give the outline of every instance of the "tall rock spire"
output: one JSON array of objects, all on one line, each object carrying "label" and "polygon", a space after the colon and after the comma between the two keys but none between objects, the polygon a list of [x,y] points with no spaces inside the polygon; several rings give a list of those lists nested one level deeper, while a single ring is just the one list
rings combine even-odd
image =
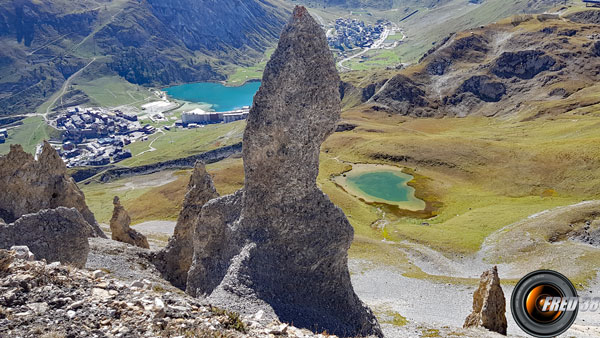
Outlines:
[{"label": "tall rock spire", "polygon": [[167,247],[157,253],[154,261],[157,268],[162,273],[164,278],[168,280],[175,286],[185,290],[187,279],[188,271],[191,265],[193,256],[193,239],[196,221],[204,204],[210,200],[219,196],[215,188],[211,176],[206,172],[205,164],[201,161],[197,161],[189,181],[181,212],[178,217],[173,236],[169,240]]},{"label": "tall rock spire", "polygon": [[267,319],[276,317],[285,322],[319,331],[325,331],[342,336],[382,335],[380,327],[371,311],[359,299],[353,290],[347,265],[347,252],[353,239],[353,229],[344,215],[316,185],[321,144],[334,129],[340,115],[339,76],[323,30],[302,6],[295,8],[292,18],[282,32],[278,46],[266,67],[261,87],[255,97],[244,136],[245,187],[235,194],[212,200],[203,207],[195,233],[194,261],[188,275],[187,293],[207,297],[212,304],[248,314],[263,310]]}]

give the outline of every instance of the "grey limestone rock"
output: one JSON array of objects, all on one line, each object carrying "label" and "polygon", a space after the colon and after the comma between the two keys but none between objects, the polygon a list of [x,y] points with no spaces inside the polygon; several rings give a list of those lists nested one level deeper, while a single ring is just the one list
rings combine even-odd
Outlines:
[{"label": "grey limestone rock", "polygon": [[0,225],[0,248],[7,249],[17,246],[26,246],[34,254],[36,259],[44,259],[49,262],[57,261],[77,267],[83,267],[86,263],[89,250],[88,238],[94,230],[77,210],[73,208],[60,207],[55,209],[42,210],[37,213],[24,215],[12,224]]},{"label": "grey limestone rock", "polygon": [[304,7],[299,6],[282,32],[278,46],[266,67],[261,87],[255,97],[243,139],[243,154],[246,186],[235,194],[212,200],[203,207],[195,233],[194,259],[188,277],[187,293],[206,298],[212,304],[246,314],[254,314],[261,309],[265,312],[265,319],[275,318],[298,326],[343,336],[383,335],[371,310],[363,304],[353,290],[347,265],[347,253],[353,238],[353,229],[344,215],[316,185],[321,144],[335,129],[340,116],[339,77],[323,31]]},{"label": "grey limestone rock", "polygon": [[114,240],[126,243],[143,248],[149,249],[149,244],[146,237],[142,234],[133,229],[130,228],[131,220],[126,210],[120,203],[120,200],[116,195],[113,200],[113,204],[114,208],[112,217],[110,221],[111,237]]},{"label": "grey limestone rock", "polygon": [[481,276],[479,287],[475,292],[473,298],[473,311],[466,319],[463,328],[475,327],[483,327],[491,331],[497,332],[506,336],[507,332],[506,307],[504,294],[501,287],[496,266],[491,269],[484,272]]},{"label": "grey limestone rock", "polygon": [[67,175],[67,168],[58,154],[47,141],[45,142],[37,161],[31,154],[25,153],[20,145],[11,145],[10,152],[4,156],[0,156],[0,185],[2,189],[0,196],[0,217],[7,223],[14,222],[23,215],[37,212],[43,209],[53,209],[59,207],[76,208],[87,222],[92,226],[93,232],[89,235],[107,238],[98,225],[92,213],[86,205],[84,195],[74,182],[72,178]]},{"label": "grey limestone rock", "polygon": [[204,163],[197,160],[189,182],[188,189],[175,227],[174,234],[170,239],[166,248],[158,252],[154,260],[157,267],[161,272],[165,278],[178,288],[185,289],[187,279],[188,271],[191,265],[194,251],[193,248],[193,240],[195,224],[204,204],[210,200],[219,196],[213,184],[212,179],[206,171]]}]

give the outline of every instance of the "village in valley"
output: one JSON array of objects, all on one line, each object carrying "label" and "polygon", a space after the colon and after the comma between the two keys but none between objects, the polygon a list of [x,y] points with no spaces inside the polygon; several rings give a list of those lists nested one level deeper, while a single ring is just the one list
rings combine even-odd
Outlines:
[{"label": "village in valley", "polygon": [[389,22],[380,19],[376,25],[365,24],[365,22],[356,19],[342,18],[338,18],[335,22],[335,28],[334,33],[328,35],[328,42],[330,47],[342,50],[346,48],[351,49],[357,47],[367,48],[372,46],[376,40],[380,39]]},{"label": "village in valley", "polygon": [[[162,100],[149,103],[142,106],[141,111],[127,107],[127,111],[100,107],[87,108],[77,107],[71,107],[61,111],[47,122],[62,133],[60,142],[55,141],[51,143],[59,153],[68,167],[99,166],[120,162],[133,156],[131,151],[126,147],[132,143],[148,141],[152,135],[176,129],[187,129],[200,128],[207,124],[228,123],[247,118],[250,107],[246,106],[236,110],[227,112],[219,112],[207,111],[197,108],[177,114],[174,112],[179,105],[168,100],[165,95]],[[0,136],[7,137],[6,130],[0,130]],[[42,149],[38,147],[38,152]]]}]

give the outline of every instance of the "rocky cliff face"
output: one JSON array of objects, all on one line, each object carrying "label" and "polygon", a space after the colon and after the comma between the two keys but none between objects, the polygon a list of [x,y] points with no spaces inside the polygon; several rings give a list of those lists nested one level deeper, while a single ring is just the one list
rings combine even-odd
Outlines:
[{"label": "rocky cliff face", "polygon": [[492,268],[481,275],[480,285],[473,295],[473,312],[465,319],[464,328],[473,327],[483,327],[491,331],[497,332],[506,336],[507,330],[507,323],[505,315],[506,311],[506,307],[504,294],[500,285],[500,281],[498,276],[497,267]]},{"label": "rocky cliff face", "polygon": [[204,296],[212,303],[243,313],[265,312],[265,318],[276,318],[299,326],[346,336],[383,335],[374,316],[353,291],[347,265],[347,253],[353,237],[353,230],[345,216],[316,185],[320,145],[335,128],[340,114],[339,78],[322,29],[303,7],[296,7],[292,18],[281,34],[279,44],[264,72],[262,85],[255,97],[244,136],[245,187],[235,194],[212,200],[203,206],[195,236],[194,260],[188,276],[187,292],[193,295]]},{"label": "rocky cliff face", "polygon": [[83,217],[93,228],[92,236],[106,237],[98,225],[92,213],[86,205],[84,195],[72,179],[66,174],[66,166],[58,154],[46,141],[37,161],[31,154],[25,153],[20,145],[12,145],[9,154],[0,157],[0,186],[2,186],[2,194],[0,194],[0,217],[6,222],[13,222],[25,214],[34,213],[44,209],[54,209],[60,206],[77,209]]},{"label": "rocky cliff face", "polygon": [[88,237],[92,234],[93,229],[77,210],[61,207],[54,209],[41,211],[37,213],[24,215],[13,223],[4,225],[0,223],[0,248],[7,249],[13,246],[27,246],[37,259],[44,259],[49,262],[59,262],[82,268],[86,263],[89,250]]},{"label": "rocky cliff face", "polygon": [[189,181],[187,192],[185,196],[182,208],[175,227],[174,234],[169,240],[167,247],[158,253],[155,260],[157,267],[161,272],[165,278],[178,288],[185,289],[189,270],[191,265],[194,252],[194,246],[193,241],[195,226],[203,206],[210,200],[219,196],[213,184],[212,179],[206,171],[204,163],[200,161],[197,161]]},{"label": "rocky cliff face", "polygon": [[143,248],[149,249],[149,245],[146,237],[140,233],[130,228],[131,220],[126,210],[120,203],[120,199],[115,195],[113,202],[114,208],[112,217],[110,221],[111,237],[114,240],[126,243]]}]

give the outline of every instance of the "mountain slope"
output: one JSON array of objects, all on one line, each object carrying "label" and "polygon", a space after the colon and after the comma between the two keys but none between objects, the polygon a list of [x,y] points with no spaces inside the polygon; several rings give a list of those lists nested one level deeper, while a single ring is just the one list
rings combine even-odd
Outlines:
[{"label": "mountain slope", "polygon": [[[211,0],[196,1],[190,0],[149,1],[126,0],[91,0],[77,1],[57,0],[41,2],[33,0],[20,0],[0,4],[0,99],[0,116],[31,111],[48,99],[72,75],[92,61],[86,72],[96,77],[118,74],[131,83],[156,86],[184,82],[224,79],[223,68],[230,64],[250,64],[264,52],[276,39],[289,11],[288,6],[277,0],[230,0],[222,2]],[[66,96],[79,96],[79,100],[86,100],[85,93],[71,90]]]},{"label": "mountain slope", "polygon": [[301,2],[314,7],[330,7],[335,6],[347,8],[365,8],[388,9],[407,6],[415,6],[430,7],[451,1],[452,0],[427,0],[423,1],[415,0],[302,0]]},{"label": "mountain slope", "polygon": [[[600,25],[574,22],[555,15],[539,15],[535,16],[517,16],[492,25],[451,35],[437,47],[428,52],[420,63],[399,72],[389,79],[371,84],[354,93],[372,109],[414,116],[519,115],[523,118],[533,118],[545,115],[554,115],[572,111],[585,114],[586,108],[600,103],[600,98],[595,94],[600,76]],[[352,92],[352,87],[344,92]]]}]

